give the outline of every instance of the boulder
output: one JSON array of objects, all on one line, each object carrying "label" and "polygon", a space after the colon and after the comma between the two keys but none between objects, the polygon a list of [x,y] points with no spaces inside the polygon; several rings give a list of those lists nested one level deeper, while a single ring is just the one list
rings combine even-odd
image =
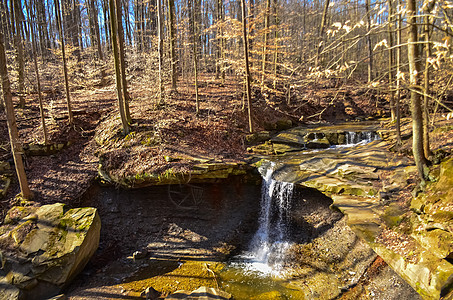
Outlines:
[{"label": "boulder", "polygon": [[99,243],[101,223],[96,208],[83,208],[67,209],[64,204],[59,203],[51,205],[46,205],[39,207],[14,207],[9,210],[0,229],[0,243],[2,267],[0,271],[1,293],[0,299],[41,299],[56,296],[85,266],[98,247]]},{"label": "boulder", "polygon": [[252,134],[246,135],[246,144],[249,145],[254,145],[260,143],[262,143],[270,139],[270,132],[268,131],[260,131],[262,132],[257,132]]}]

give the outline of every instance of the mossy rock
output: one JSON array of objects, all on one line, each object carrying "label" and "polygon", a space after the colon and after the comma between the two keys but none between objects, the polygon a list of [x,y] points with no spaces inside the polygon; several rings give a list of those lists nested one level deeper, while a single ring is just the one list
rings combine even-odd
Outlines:
[{"label": "mossy rock", "polygon": [[244,163],[234,163],[223,162],[219,163],[203,163],[193,166],[192,170],[185,172],[174,172],[171,168],[160,174],[152,173],[141,173],[134,176],[119,177],[112,175],[101,169],[98,170],[99,175],[106,179],[111,184],[113,183],[118,184],[126,188],[140,188],[157,185],[178,184],[191,182],[194,183],[201,183],[214,182],[219,179],[223,179],[237,175],[245,175],[251,167],[250,167]]},{"label": "mossy rock", "polygon": [[326,132],[325,135],[326,139],[328,140],[331,145],[341,145],[346,144],[346,136],[345,132]]},{"label": "mossy rock", "polygon": [[24,144],[23,149],[26,155],[31,156],[44,156],[51,155],[57,153],[70,145],[71,144],[68,140],[68,142],[62,143],[46,144],[48,145],[40,144]]},{"label": "mossy rock", "polygon": [[404,217],[404,210],[397,204],[391,203],[388,207],[384,209],[384,213],[381,216],[381,218],[385,223],[390,228],[398,226],[402,221]]},{"label": "mossy rock", "polygon": [[293,127],[293,122],[289,119],[281,119],[276,122],[276,130],[278,131],[285,130],[289,129]]},{"label": "mossy rock", "polygon": [[331,145],[329,141],[325,137],[320,139],[308,141],[306,144],[306,148],[311,149],[325,149],[330,147]]},{"label": "mossy rock", "polygon": [[3,258],[6,258],[4,272],[0,274],[0,281],[4,283],[6,289],[19,289],[18,296],[10,299],[17,299],[21,297],[25,299],[43,299],[53,296],[66,286],[85,266],[98,247],[100,235],[100,218],[95,208],[85,208],[67,209],[65,205],[60,203],[38,207],[13,207],[7,213],[4,223],[0,230],[1,234],[0,241]]},{"label": "mossy rock", "polygon": [[270,139],[270,132],[268,131],[260,131],[262,132],[257,132],[252,134],[246,135],[246,144],[249,145],[254,145],[260,143],[262,143]]},{"label": "mossy rock", "polygon": [[252,153],[267,155],[271,155],[274,154],[273,150],[273,146],[271,142],[270,143],[269,141],[262,144],[255,146],[249,147],[247,148],[247,152]]},{"label": "mossy rock", "polygon": [[444,258],[452,256],[453,252],[453,234],[449,232],[439,229],[435,229],[424,233],[420,235],[418,239],[423,246],[431,251],[435,255],[440,258]]},{"label": "mossy rock", "polygon": [[272,147],[273,154],[283,154],[289,152],[300,151],[302,148],[299,146],[294,146],[285,144],[275,143],[274,143]]},{"label": "mossy rock", "polygon": [[284,132],[280,133],[271,139],[272,143],[284,144],[298,147],[303,149],[306,142],[306,141],[304,137],[295,133],[289,132]]}]

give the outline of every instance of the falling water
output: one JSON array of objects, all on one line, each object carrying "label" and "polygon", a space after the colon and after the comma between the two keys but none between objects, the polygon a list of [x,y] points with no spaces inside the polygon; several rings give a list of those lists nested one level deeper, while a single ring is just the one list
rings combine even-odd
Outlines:
[{"label": "falling water", "polygon": [[289,216],[291,208],[291,202],[294,184],[285,182],[279,182],[272,178],[275,164],[271,163],[267,168],[262,167],[261,170],[263,177],[261,201],[261,209],[259,219],[259,227],[251,241],[248,252],[244,253],[241,257],[248,266],[246,267],[251,271],[256,271],[263,274],[278,276],[282,273],[285,261],[285,255],[288,249],[291,244],[289,240]]},{"label": "falling water", "polygon": [[366,132],[367,131],[361,132],[356,132],[350,131],[352,132],[346,132],[346,145],[354,145],[362,143],[364,144],[379,139],[379,135],[375,132],[370,131]]}]

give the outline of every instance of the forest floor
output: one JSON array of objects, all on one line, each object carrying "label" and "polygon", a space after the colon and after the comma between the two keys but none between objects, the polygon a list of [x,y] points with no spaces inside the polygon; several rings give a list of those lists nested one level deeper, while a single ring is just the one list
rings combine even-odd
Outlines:
[{"label": "forest floor", "polygon": [[[44,94],[45,113],[50,143],[71,143],[61,151],[49,156],[26,156],[25,163],[30,187],[34,194],[33,205],[62,202],[74,207],[84,204],[82,196],[96,178],[100,157],[106,165],[121,172],[125,175],[136,174],[141,171],[163,173],[169,168],[182,171],[191,168],[190,164],[178,162],[168,162],[164,157],[171,157],[182,151],[194,155],[232,162],[241,161],[247,156],[245,138],[248,133],[247,113],[243,108],[242,86],[238,77],[230,76],[224,85],[208,76],[200,76],[200,114],[195,115],[195,94],[190,83],[181,83],[177,93],[168,94],[163,105],[156,105],[155,89],[135,82],[129,88],[131,97],[130,108],[133,121],[132,132],[146,134],[131,145],[118,144],[115,139],[120,129],[114,85],[72,91],[71,100],[74,111],[74,124],[69,125],[65,112],[66,106],[64,94],[53,89],[46,90]],[[289,120],[295,125],[323,122],[331,124],[346,121],[357,121],[388,116],[388,100],[364,88],[349,86],[337,87],[335,81],[325,80],[316,83],[302,90],[291,91],[290,104],[284,93],[277,96],[263,94],[256,88],[253,93],[253,122],[255,131],[266,130],[280,120]],[[27,97],[26,109],[15,108],[20,137],[24,144],[42,143],[43,139],[37,96],[33,94]],[[5,114],[0,112],[0,161],[8,161],[12,164]],[[432,136],[432,150],[443,149],[449,154],[453,148],[453,130],[446,132],[434,132]],[[14,197],[19,193],[18,181],[14,180],[6,198],[0,201],[2,218],[8,208],[19,203],[19,199]],[[407,207],[417,180],[414,176],[397,198],[401,206]],[[410,122],[404,121],[402,130],[406,135],[410,134]],[[105,138],[113,142],[101,145],[96,142]],[[403,102],[403,113],[407,113],[409,103]],[[406,139],[404,149],[408,149],[410,142]],[[444,126],[447,121],[439,117]]]},{"label": "forest floor", "polygon": [[[109,144],[107,149],[97,146],[93,138],[102,139],[104,134],[113,139],[120,129],[114,85],[86,90],[71,91],[71,104],[74,111],[74,124],[69,125],[66,114],[66,102],[64,93],[51,89],[44,90],[44,103],[47,129],[49,133],[49,143],[64,143],[69,141],[72,145],[51,156],[29,156],[24,158],[30,187],[34,194],[34,201],[40,204],[63,202],[76,206],[77,201],[97,174],[98,156],[102,156],[107,166],[120,170],[126,174],[137,174],[145,165],[148,172],[162,173],[169,168],[183,170],[191,166],[175,162],[169,163],[164,158],[182,151],[196,155],[207,156],[226,161],[242,160],[246,154],[245,136],[248,132],[247,112],[243,108],[242,86],[237,77],[227,78],[225,85],[207,76],[199,78],[200,114],[195,115],[195,94],[190,84],[181,84],[177,93],[168,95],[164,106],[157,106],[153,89],[140,84],[132,84],[129,89],[131,97],[130,108],[133,121],[132,132],[151,132],[151,136],[147,135],[144,147],[133,147],[122,145]],[[253,122],[255,131],[263,130],[280,120],[290,120],[294,124],[356,120],[382,116],[386,106],[385,99],[378,99],[372,95],[374,105],[370,105],[366,89],[347,88],[337,89],[334,82],[327,81],[311,86],[307,91],[293,91],[290,106],[285,96],[269,96],[254,89],[253,104]],[[26,109],[15,108],[20,138],[24,144],[38,144],[44,142],[36,93],[26,97]],[[0,115],[0,159],[12,162],[5,116],[3,111]],[[13,184],[6,198],[2,203],[2,211],[15,204],[14,196],[18,193],[18,184]],[[18,102],[18,97],[12,99]]]}]

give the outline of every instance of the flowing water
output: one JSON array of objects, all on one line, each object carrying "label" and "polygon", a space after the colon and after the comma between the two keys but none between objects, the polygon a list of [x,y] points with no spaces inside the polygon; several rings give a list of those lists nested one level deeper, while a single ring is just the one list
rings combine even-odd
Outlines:
[{"label": "flowing water", "polygon": [[[305,295],[287,284],[291,281],[291,265],[288,260],[287,255],[292,245],[299,242],[292,237],[291,214],[294,199],[293,192],[295,188],[295,183],[277,181],[272,175],[285,163],[283,158],[278,165],[274,162],[263,163],[259,170],[263,178],[261,193],[261,205],[257,231],[252,238],[247,250],[232,259],[228,265],[224,268],[220,275],[222,282],[222,288],[234,295],[236,299],[250,299],[256,296],[266,300],[279,295],[286,299],[303,299]],[[351,147],[373,141],[380,137],[374,132],[351,132],[345,134],[345,143],[332,148]],[[313,154],[318,151],[312,151]]]},{"label": "flowing water", "polygon": [[300,294],[284,287],[285,276],[287,264],[286,257],[287,252],[292,245],[290,227],[290,214],[293,196],[294,184],[292,183],[275,181],[272,176],[274,171],[275,165],[273,162],[261,167],[260,171],[263,177],[261,201],[261,207],[259,219],[259,226],[249,245],[248,250],[233,258],[229,265],[223,270],[221,275],[223,288],[235,295],[236,299],[247,299],[254,295],[276,292],[284,296],[289,299],[300,299]]},{"label": "flowing water", "polygon": [[294,183],[280,182],[273,179],[272,176],[275,164],[271,163],[269,168],[262,167],[263,179],[261,201],[261,209],[259,219],[259,227],[251,241],[248,251],[241,256],[248,270],[255,271],[264,274],[268,274],[274,276],[280,276],[283,271],[286,251],[290,245],[289,238],[289,228],[288,223],[294,186]]},{"label": "flowing water", "polygon": [[351,132],[346,132],[345,136],[346,138],[346,146],[354,146],[358,144],[365,144],[375,140],[378,140],[380,138],[378,134],[376,132],[372,131],[362,131],[358,132],[350,131]]}]

